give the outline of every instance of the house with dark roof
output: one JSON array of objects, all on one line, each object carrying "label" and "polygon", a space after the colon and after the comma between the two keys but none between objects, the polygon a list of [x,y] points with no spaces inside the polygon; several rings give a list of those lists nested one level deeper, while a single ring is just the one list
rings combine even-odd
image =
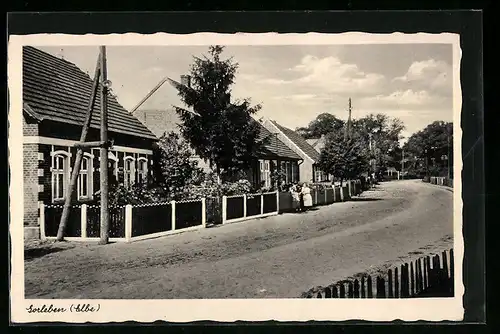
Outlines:
[{"label": "house with dark roof", "polygon": [[[24,183],[24,225],[35,230],[38,226],[38,208],[40,203],[49,204],[59,204],[64,202],[77,150],[74,146],[80,139],[83,124],[92,89],[93,79],[74,64],[27,45],[23,50],[23,161]],[[109,151],[109,164],[110,182],[117,182],[129,185],[138,182],[147,182],[151,174],[153,147],[158,138],[135,117],[121,106],[113,95],[109,93],[108,102],[108,138],[114,142]],[[84,153],[74,201],[78,203],[93,203],[99,188],[99,148],[86,148]],[[88,134],[86,141],[100,141],[100,91],[98,90]]]},{"label": "house with dark roof", "polygon": [[324,148],[326,141],[326,139],[324,135],[322,135],[321,138],[307,139],[306,140],[314,149],[320,153],[323,148]]},{"label": "house with dark roof", "polygon": [[[262,141],[264,144],[261,151],[251,167],[247,172],[248,180],[256,187],[261,186],[267,188],[271,187],[271,176],[274,171],[282,168],[285,183],[299,182],[299,165],[302,160],[301,156],[291,149],[274,134],[267,129],[259,122],[252,118],[252,121],[259,125],[259,134],[257,140]],[[180,128],[181,120],[172,106],[174,104],[178,102],[175,86],[180,85],[190,85],[190,77],[182,74],[180,82],[167,78],[170,84],[164,87],[170,88],[170,91],[162,90],[160,95],[158,93],[159,86],[155,87],[152,94],[147,95],[148,99],[155,98],[154,94],[158,94],[161,100],[161,104],[167,105],[164,109],[153,108],[149,108],[144,104],[145,107],[139,107],[134,111],[134,115],[147,127],[154,133],[159,136],[166,132],[174,132],[180,134]],[[193,148],[193,159],[198,160],[198,165],[207,171],[209,170],[209,164],[198,157]]]},{"label": "house with dark roof", "polygon": [[261,124],[272,133],[276,134],[278,138],[303,159],[303,161],[300,165],[299,169],[300,181],[303,182],[323,182],[329,180],[329,175],[323,172],[317,165],[320,155],[319,150],[316,149],[304,138],[295,131],[281,125],[274,120],[266,119]]}]

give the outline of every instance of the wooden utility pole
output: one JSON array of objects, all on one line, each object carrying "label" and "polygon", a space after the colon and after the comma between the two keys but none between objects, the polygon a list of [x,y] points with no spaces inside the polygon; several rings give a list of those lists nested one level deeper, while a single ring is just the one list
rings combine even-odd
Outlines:
[{"label": "wooden utility pole", "polygon": [[[100,239],[99,244],[107,244],[109,240],[109,205],[108,182],[108,145],[102,145],[100,148],[100,194],[101,198],[100,209]],[[108,143],[108,127],[107,120],[108,116],[107,109],[107,98],[109,82],[107,79],[106,46],[100,46],[100,53],[101,77],[101,97],[100,138],[102,143]]]},{"label": "wooden utility pole", "polygon": [[139,102],[131,111],[132,114],[148,99],[170,78],[166,77],[165,77]]},{"label": "wooden utility pole", "polygon": [[345,139],[351,139],[351,117],[352,109],[351,98],[349,98],[348,114],[348,118],[345,131]]},{"label": "wooden utility pole", "polygon": [[[69,217],[72,197],[80,171],[81,163],[83,152],[82,148],[78,148],[69,186],[67,189],[65,201],[57,235],[57,241],[62,241],[64,237],[65,228]],[[86,113],[86,117],[83,126],[80,139],[80,144],[84,143],[86,139],[92,115],[92,111],[95,103],[100,74],[100,58],[99,56],[97,63],[94,76],[94,80],[90,98]]]}]

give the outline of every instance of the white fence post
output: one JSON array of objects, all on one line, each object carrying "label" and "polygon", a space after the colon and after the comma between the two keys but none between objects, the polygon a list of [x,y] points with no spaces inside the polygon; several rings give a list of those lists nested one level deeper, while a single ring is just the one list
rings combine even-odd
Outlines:
[{"label": "white fence post", "polygon": [[125,238],[128,243],[131,240],[132,236],[132,212],[133,206],[129,204],[128,203],[125,207]]},{"label": "white fence post", "polygon": [[348,196],[351,197],[352,197],[351,182],[351,180],[349,180],[348,183]]},{"label": "white fence post", "polygon": [[243,196],[243,217],[246,217],[247,215],[247,196],[245,193]]},{"label": "white fence post", "polygon": [[39,204],[39,208],[40,224],[40,236],[41,240],[46,240],[45,227],[45,206],[43,202]]},{"label": "white fence post", "polygon": [[264,194],[260,194],[261,198],[261,215],[265,214],[264,213]]},{"label": "white fence post", "polygon": [[339,188],[340,190],[340,201],[343,202],[344,200],[344,195],[342,183]]},{"label": "white fence post", "polygon": [[175,206],[176,201],[174,200],[173,200],[171,202],[171,216],[172,230],[173,232],[176,228],[176,204]]},{"label": "white fence post", "polygon": [[82,204],[81,209],[81,237],[83,238],[87,238],[87,204]]},{"label": "white fence post", "polygon": [[202,213],[202,226],[205,227],[206,227],[206,199],[204,198],[201,199],[202,209],[201,207]]},{"label": "white fence post", "polygon": [[277,209],[276,207],[276,212],[279,212],[279,196],[280,198],[279,194],[279,190],[277,190],[276,193],[276,203]]},{"label": "white fence post", "polygon": [[222,198],[222,224],[224,224],[226,223],[227,215],[227,196],[224,195]]}]

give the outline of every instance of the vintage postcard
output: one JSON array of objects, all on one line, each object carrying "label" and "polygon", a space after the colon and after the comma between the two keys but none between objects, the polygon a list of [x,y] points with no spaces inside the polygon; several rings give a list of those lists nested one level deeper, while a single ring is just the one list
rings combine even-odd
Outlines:
[{"label": "vintage postcard", "polygon": [[132,321],[148,322],[233,321],[338,321],[355,319],[372,321],[463,320],[462,260],[463,256],[461,181],[461,104],[459,35],[453,34],[380,34],[358,33],[326,34],[232,34],[200,33],[184,35],[160,34],[86,35],[43,34],[10,37],[8,50],[10,203],[11,277],[11,320],[15,323],[43,322],[96,323]]}]

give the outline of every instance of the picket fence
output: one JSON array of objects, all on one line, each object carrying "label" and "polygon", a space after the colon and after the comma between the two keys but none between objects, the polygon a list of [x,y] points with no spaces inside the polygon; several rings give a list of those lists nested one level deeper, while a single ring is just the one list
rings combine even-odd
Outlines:
[{"label": "picket fence", "polygon": [[[292,208],[292,198],[290,192],[274,192],[203,198],[194,200],[176,201],[133,205],[113,206],[109,208],[110,221],[109,240],[119,242],[128,242],[204,228],[208,225],[224,224],[275,215],[287,211]],[[65,239],[72,241],[88,241],[99,240],[100,230],[100,206],[83,204],[72,206],[65,232]],[[359,181],[353,181],[342,187],[332,187],[321,190],[313,189],[312,194],[314,206],[331,204],[335,202],[346,201],[352,196],[361,192],[361,185]],[[63,209],[63,205],[48,205],[40,204],[40,211],[41,240],[55,239]]]},{"label": "picket fence", "polygon": [[454,289],[454,257],[453,248],[438,255],[422,257],[409,263],[405,263],[400,266],[388,270],[387,274],[377,276],[373,279],[370,275],[362,275],[360,279],[348,280],[338,282],[326,287],[314,288],[302,294],[301,298],[412,298],[435,297],[452,297]]},{"label": "picket fence", "polygon": [[[320,190],[320,189],[315,188],[311,190],[311,194],[313,202],[313,206],[317,206],[328,205],[332,204],[336,202],[343,202],[349,200],[353,196],[358,195],[362,192],[361,181],[355,180],[356,181],[347,182],[347,184],[342,187],[338,186],[332,187],[326,187]],[[293,209],[293,202],[291,194],[288,192],[280,192],[279,205],[279,213],[287,212]]]},{"label": "picket fence", "polygon": [[446,177],[430,177],[429,182],[432,184],[444,186],[453,187],[453,179],[449,179]]},{"label": "picket fence", "polygon": [[[206,226],[206,200],[202,198],[197,200],[177,201],[136,205],[114,206],[109,208],[110,221],[109,240],[119,242],[128,242],[150,238],[202,228]],[[74,205],[71,209],[65,232],[65,239],[72,241],[90,241],[99,239],[100,231],[100,207],[96,205],[82,205]],[[40,205],[41,240],[55,239],[63,208],[63,205]]]}]

